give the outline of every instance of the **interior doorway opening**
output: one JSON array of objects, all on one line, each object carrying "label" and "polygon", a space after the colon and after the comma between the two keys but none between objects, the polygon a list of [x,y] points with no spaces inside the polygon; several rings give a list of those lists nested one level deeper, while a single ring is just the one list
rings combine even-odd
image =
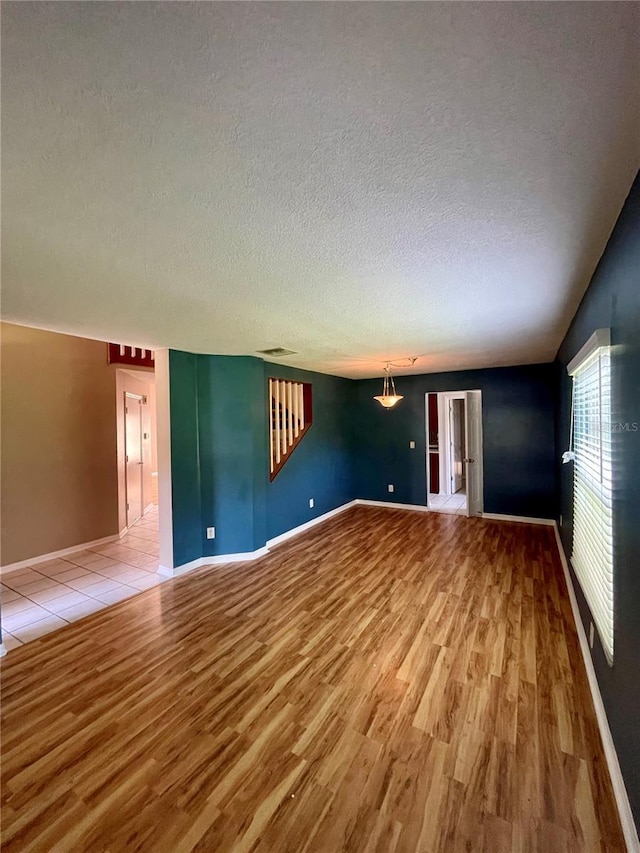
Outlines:
[{"label": "interior doorway opening", "polygon": [[118,486],[119,529],[121,537],[151,512],[157,513],[158,497],[158,462],[156,432],[156,400],[154,371],[118,368],[116,376],[117,405],[116,409],[117,423]]},{"label": "interior doorway opening", "polygon": [[125,489],[126,511],[126,524],[128,528],[141,518],[145,511],[144,492],[143,413],[143,396],[126,391],[124,400],[125,422]]},{"label": "interior doorway opening", "polygon": [[427,507],[434,511],[464,515],[480,515],[483,507],[482,456],[482,406],[481,391],[461,391],[433,392],[426,394],[427,470]]}]

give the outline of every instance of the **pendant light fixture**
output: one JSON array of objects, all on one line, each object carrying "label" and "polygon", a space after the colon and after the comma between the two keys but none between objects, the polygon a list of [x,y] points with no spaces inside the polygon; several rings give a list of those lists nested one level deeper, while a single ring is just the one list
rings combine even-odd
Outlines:
[{"label": "pendant light fixture", "polygon": [[403,395],[398,395],[395,388],[395,384],[391,372],[391,366],[389,363],[385,366],[384,373],[383,391],[381,395],[374,396],[374,399],[378,401],[384,408],[389,409],[395,406],[399,401],[403,399]]}]

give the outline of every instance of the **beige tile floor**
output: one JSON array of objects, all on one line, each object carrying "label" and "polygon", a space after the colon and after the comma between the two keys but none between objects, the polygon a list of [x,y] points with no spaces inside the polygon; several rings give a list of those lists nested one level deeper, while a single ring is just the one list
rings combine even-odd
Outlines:
[{"label": "beige tile floor", "polygon": [[157,574],[158,564],[158,514],[156,506],[141,518],[120,540],[88,550],[81,550],[67,556],[2,574],[0,588],[3,643],[7,651],[44,635],[65,625],[156,585],[167,579]]},{"label": "beige tile floor", "polygon": [[466,499],[465,492],[452,495],[428,494],[428,506],[432,511],[454,514],[466,515],[467,508]]}]

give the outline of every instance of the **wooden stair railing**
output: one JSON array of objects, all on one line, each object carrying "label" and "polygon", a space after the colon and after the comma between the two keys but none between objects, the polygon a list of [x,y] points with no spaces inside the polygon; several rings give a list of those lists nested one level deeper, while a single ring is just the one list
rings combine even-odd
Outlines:
[{"label": "wooden stair railing", "polygon": [[312,384],[274,378],[269,378],[270,438],[270,481],[275,478],[312,424]]}]

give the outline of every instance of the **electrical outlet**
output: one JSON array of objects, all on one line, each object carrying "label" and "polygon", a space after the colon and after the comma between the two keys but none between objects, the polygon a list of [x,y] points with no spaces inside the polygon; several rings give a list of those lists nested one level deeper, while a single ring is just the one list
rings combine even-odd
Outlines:
[{"label": "electrical outlet", "polygon": [[388,491],[389,493],[393,493],[394,491],[394,486],[393,484],[389,484],[388,487]]},{"label": "electrical outlet", "polygon": [[590,622],[589,631],[589,644],[591,649],[593,649],[594,639],[594,626],[593,622]]},{"label": "electrical outlet", "polygon": [[415,441],[413,440],[412,439],[409,443],[410,450],[411,449],[415,449],[416,445]]},{"label": "electrical outlet", "polygon": [[207,527],[206,529],[206,533],[207,539],[214,539],[215,537],[215,527]]},{"label": "electrical outlet", "polygon": [[309,507],[312,508],[314,507],[314,499],[312,498],[310,499],[309,500]]}]

